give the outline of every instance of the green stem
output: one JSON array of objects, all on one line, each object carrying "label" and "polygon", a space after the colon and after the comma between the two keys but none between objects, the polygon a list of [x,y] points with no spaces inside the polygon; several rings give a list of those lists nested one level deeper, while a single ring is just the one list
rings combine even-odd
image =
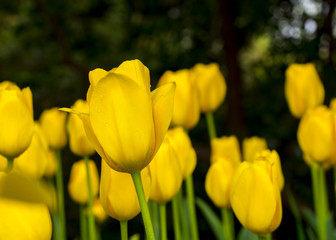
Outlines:
[{"label": "green stem", "polygon": [[142,215],[144,225],[147,237],[148,240],[155,240],[155,237],[153,228],[147,204],[143,188],[140,170],[139,172],[133,173],[131,174],[134,184],[138,197],[140,207]]},{"label": "green stem", "polygon": [[210,140],[213,140],[211,139],[216,138],[216,131],[214,119],[213,114],[214,113],[210,112],[205,114],[208,130]]},{"label": "green stem", "polygon": [[13,166],[13,160],[15,160],[11,158],[7,158],[7,167],[6,172],[8,173],[12,170]]},{"label": "green stem", "polygon": [[297,239],[300,240],[305,240],[304,230],[300,215],[297,205],[295,201],[295,199],[292,194],[290,190],[287,191],[287,196],[289,204],[289,206],[294,217],[295,218],[297,234]]},{"label": "green stem", "polygon": [[192,240],[197,240],[199,239],[198,232],[197,220],[196,213],[195,205],[194,192],[193,181],[192,174],[190,174],[186,179],[186,189],[187,195],[188,207],[190,219],[190,223]]},{"label": "green stem", "polygon": [[266,240],[266,237],[262,236],[258,236],[258,240]]},{"label": "green stem", "polygon": [[80,228],[81,236],[81,240],[88,240],[87,235],[87,221],[85,205],[82,205],[81,203],[80,208]]},{"label": "green stem", "polygon": [[266,236],[266,240],[271,240],[272,238],[272,233],[270,233]]},{"label": "green stem", "polygon": [[58,217],[58,212],[53,212],[51,213],[52,219],[52,223],[53,235],[52,239],[55,240],[61,240],[60,224],[59,215]]},{"label": "green stem", "polygon": [[322,196],[326,193],[326,191],[323,187],[323,180],[324,174],[320,172],[324,170],[323,169],[319,169],[323,167],[321,165],[313,161],[311,165],[311,170],[313,186],[313,193],[314,201],[315,213],[317,217],[317,219],[318,239],[322,240],[326,240],[327,236],[326,231],[326,215],[325,211],[326,207],[326,196]]},{"label": "green stem", "polygon": [[187,221],[184,209],[185,209],[184,206],[182,191],[182,187],[181,187],[176,197],[177,197],[178,207],[179,211],[179,216],[181,220],[182,230],[182,239],[185,240],[189,240],[189,233],[188,228]]},{"label": "green stem", "polygon": [[181,240],[181,232],[180,227],[179,214],[178,201],[178,197],[176,194],[172,200],[173,222],[174,228],[174,232],[175,240]]},{"label": "green stem", "polygon": [[126,221],[120,221],[121,238],[121,240],[128,240],[128,222]]},{"label": "green stem", "polygon": [[93,211],[93,198],[91,185],[91,181],[89,167],[89,158],[86,156],[84,159],[86,167],[87,180],[88,190],[88,207],[89,211],[88,216],[88,228],[89,232],[90,240],[96,240],[95,223],[95,221]]},{"label": "green stem", "polygon": [[165,204],[161,204],[159,205],[160,213],[160,217],[161,233],[161,240],[167,240],[167,231],[166,214],[166,206]]},{"label": "green stem", "polygon": [[322,221],[321,225],[323,226],[323,234],[324,234],[322,239],[327,239],[327,221],[329,209],[328,199],[327,192],[326,181],[325,176],[325,172],[321,164],[318,167],[319,186],[321,201],[321,213]]},{"label": "green stem", "polygon": [[148,201],[148,205],[152,222],[154,230],[155,238],[158,239],[159,239],[160,226],[159,223],[158,205],[157,203],[150,200]]},{"label": "green stem", "polygon": [[233,217],[231,209],[227,208],[221,208],[222,217],[223,231],[223,232],[226,237],[226,239],[230,240],[234,240],[234,228]]},{"label": "green stem", "polygon": [[60,150],[56,150],[55,152],[57,161],[56,184],[58,200],[58,207],[60,224],[61,239],[64,240],[66,239],[66,220],[65,216],[64,199],[63,179],[62,165],[61,154]]}]

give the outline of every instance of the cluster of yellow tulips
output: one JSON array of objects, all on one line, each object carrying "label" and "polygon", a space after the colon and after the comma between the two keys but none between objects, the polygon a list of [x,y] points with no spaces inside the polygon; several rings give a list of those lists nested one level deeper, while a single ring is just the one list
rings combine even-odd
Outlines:
[{"label": "cluster of yellow tulips", "polygon": [[[211,147],[210,164],[205,180],[205,191],[215,206],[221,209],[222,217],[220,231],[215,232],[216,238],[231,240],[236,238],[233,213],[245,229],[257,235],[260,239],[271,238],[271,233],[277,229],[282,219],[281,189],[285,186],[279,154],[274,150],[270,150],[265,139],[255,136],[242,140],[242,154],[237,136],[217,137],[213,114],[224,101],[226,93],[226,82],[217,64],[196,64],[193,68],[166,72],[162,75],[155,90],[150,91],[150,71],[138,60],[124,61],[120,66],[109,71],[97,68],[89,73],[90,86],[85,100],[78,99],[71,108],[54,108],[43,111],[38,121],[34,121],[33,112],[32,94],[29,88],[21,89],[13,83],[7,81],[0,83],[0,230],[0,239],[45,239],[66,240],[66,226],[61,151],[69,143],[70,150],[81,159],[73,164],[67,188],[70,196],[80,207],[81,239],[88,240],[100,239],[98,224],[109,216],[120,221],[121,239],[128,239],[127,223],[141,212],[147,239],[167,239],[166,204],[171,202],[175,239],[199,239],[198,227],[195,204],[204,209],[209,206],[194,196],[192,176],[197,163],[196,153],[188,133],[199,121],[201,113],[205,114]],[[312,169],[314,197],[318,224],[318,239],[327,239],[326,222],[328,215],[324,170],[329,168],[336,162],[336,100],[332,103],[330,109],[321,105],[324,99],[324,89],[313,64],[292,64],[286,72],[285,93],[292,114],[301,119],[298,130],[298,141],[303,152],[304,159]],[[98,171],[94,161],[88,158],[96,152],[101,156],[101,172]],[[184,209],[184,198],[187,202],[187,209]],[[184,182],[185,193],[182,188]]]}]

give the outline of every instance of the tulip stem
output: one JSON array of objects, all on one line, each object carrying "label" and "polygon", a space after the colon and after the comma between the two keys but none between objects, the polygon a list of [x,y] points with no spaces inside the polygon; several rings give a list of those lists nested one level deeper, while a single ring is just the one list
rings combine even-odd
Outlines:
[{"label": "tulip stem", "polygon": [[12,170],[13,166],[13,159],[11,158],[7,158],[7,165],[6,172],[8,173]]},{"label": "tulip stem", "polygon": [[258,240],[266,240],[266,237],[262,236],[258,236]]},{"label": "tulip stem", "polygon": [[323,167],[319,164],[313,161],[311,164],[311,170],[313,186],[314,205],[317,218],[318,239],[322,240],[326,240],[327,238],[327,230],[326,226],[328,210],[328,202],[326,194],[326,190],[325,177]]},{"label": "tulip stem", "polygon": [[166,205],[164,204],[160,204],[159,207],[160,213],[160,217],[161,233],[161,240],[167,240],[167,230],[166,213]]},{"label": "tulip stem", "polygon": [[150,215],[147,204],[141,178],[141,175],[140,170],[139,172],[133,173],[131,174],[134,184],[137,194],[140,207],[142,215],[144,225],[147,237],[148,240],[155,240],[155,237],[153,228]]},{"label": "tulip stem", "polygon": [[128,221],[120,221],[121,238],[121,240],[128,240]]},{"label": "tulip stem", "polygon": [[213,113],[211,112],[205,114],[208,130],[210,141],[214,138],[216,138],[216,132],[215,123],[213,115]]},{"label": "tulip stem", "polygon": [[172,200],[173,221],[174,227],[174,232],[175,240],[181,240],[181,235],[180,224],[179,217],[178,200],[178,195],[175,195]]},{"label": "tulip stem", "polygon": [[156,239],[159,239],[159,235],[160,229],[159,222],[158,205],[157,203],[150,200],[149,202],[148,200],[148,205],[152,222],[154,230],[154,232]]},{"label": "tulip stem", "polygon": [[190,174],[186,179],[186,188],[188,204],[188,207],[190,219],[190,223],[192,240],[197,240],[199,239],[198,232],[197,220],[196,213],[195,205],[194,192],[193,181],[192,174]]},{"label": "tulip stem", "polygon": [[90,175],[89,166],[89,158],[86,156],[84,159],[86,167],[87,180],[88,188],[88,225],[90,240],[96,240],[95,223],[95,221],[93,211],[93,199],[92,192]]},{"label": "tulip stem", "polygon": [[222,217],[223,231],[223,232],[226,237],[226,239],[230,240],[234,240],[234,228],[233,217],[231,209],[227,208],[221,208]]},{"label": "tulip stem", "polygon": [[182,226],[182,239],[185,240],[189,240],[189,234],[187,222],[186,216],[184,210],[184,204],[182,192],[182,186],[176,196],[177,197],[178,207],[179,216],[181,220]]},{"label": "tulip stem", "polygon": [[81,236],[81,240],[88,240],[87,237],[87,220],[85,210],[85,205],[81,204],[80,207],[80,224]]},{"label": "tulip stem", "polygon": [[58,213],[60,222],[59,224],[61,237],[60,239],[66,240],[66,220],[65,216],[64,199],[63,179],[62,164],[61,154],[60,150],[56,150],[55,152],[57,161],[56,184],[58,200]]}]

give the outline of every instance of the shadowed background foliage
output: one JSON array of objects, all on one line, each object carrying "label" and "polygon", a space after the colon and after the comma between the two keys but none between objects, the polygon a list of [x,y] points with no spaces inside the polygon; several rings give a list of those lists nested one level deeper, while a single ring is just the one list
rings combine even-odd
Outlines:
[{"label": "shadowed background foliage", "polygon": [[[286,197],[286,190],[291,189],[300,205],[312,206],[309,169],[304,163],[296,139],[298,120],[291,116],[284,98],[284,71],[291,62],[315,62],[326,91],[325,105],[336,95],[335,48],[336,27],[335,10],[335,0],[293,0],[289,1],[273,0],[206,1],[196,0],[101,0],[97,1],[81,0],[68,1],[64,0],[0,0],[0,79],[13,81],[21,87],[30,86],[33,92],[35,120],[45,108],[71,106],[77,98],[85,98],[88,85],[88,71],[98,67],[108,70],[119,65],[122,61],[138,58],[151,70],[152,89],[164,71],[190,68],[197,63],[218,62],[228,84],[228,90],[225,102],[215,114],[218,135],[236,134],[240,139],[255,135],[266,138],[270,147],[277,150],[282,160],[283,169],[286,180],[286,187],[283,194],[284,216],[282,225],[273,235],[279,239],[295,239],[294,221],[288,209]],[[195,172],[195,193],[211,204],[204,190],[204,179],[209,163],[209,147],[206,125],[203,116],[198,126],[189,133],[198,154],[198,165]],[[72,240],[77,234],[77,206],[67,198],[68,235]],[[110,220],[102,226],[105,239],[119,238],[119,226],[116,221]],[[65,170],[65,183],[67,183],[71,165],[76,159],[67,148],[64,152]],[[198,211],[201,238],[212,233]],[[143,231],[143,229],[130,223],[130,234]],[[286,237],[289,228],[294,230]],[[331,203],[334,198],[331,191]],[[142,221],[138,217],[133,221]]]}]

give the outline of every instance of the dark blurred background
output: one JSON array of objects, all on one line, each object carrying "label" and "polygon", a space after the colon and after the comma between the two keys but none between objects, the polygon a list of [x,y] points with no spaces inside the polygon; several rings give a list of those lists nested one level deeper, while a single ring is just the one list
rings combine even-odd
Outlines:
[{"label": "dark blurred background", "polygon": [[[296,132],[299,121],[290,115],[284,96],[284,73],[289,64],[295,62],[303,63],[310,62],[315,63],[326,90],[325,104],[329,104],[330,99],[336,95],[335,48],[336,27],[335,8],[335,1],[331,0],[255,0],[223,1],[207,0],[99,0],[95,1],[83,0],[0,0],[0,79],[14,81],[21,87],[30,86],[33,92],[35,119],[38,119],[43,110],[52,107],[70,107],[79,97],[84,99],[89,85],[88,72],[98,66],[107,70],[119,65],[122,61],[138,58],[151,70],[152,89],[164,71],[193,67],[197,63],[218,62],[227,82],[228,90],[225,102],[215,114],[218,136],[236,134],[239,139],[255,135],[266,138],[270,148],[275,149],[279,152],[286,181],[283,197],[284,216],[281,226],[273,235],[275,239],[296,239],[294,219],[289,210],[286,195],[286,191],[292,191],[299,205],[312,208],[312,195],[310,185],[310,171],[303,161],[296,139]],[[195,191],[196,195],[204,199],[215,209],[204,191],[204,178],[209,165],[209,149],[208,136],[204,117],[202,116],[199,125],[189,133],[198,154],[198,165],[194,173]],[[78,234],[77,206],[67,197],[68,237],[73,240]],[[119,239],[119,226],[117,221],[111,219],[101,226],[103,239]],[[64,152],[65,170],[65,183],[67,183],[71,164],[77,159],[66,148]],[[202,215],[198,211],[201,239],[212,236],[208,226]],[[138,217],[130,222],[129,230],[131,235],[137,232],[144,233],[141,224],[135,224],[142,219]],[[328,171],[328,178],[330,186],[330,203],[334,203],[333,184]],[[236,221],[237,231],[240,225]],[[99,164],[98,157],[94,156]]]}]

